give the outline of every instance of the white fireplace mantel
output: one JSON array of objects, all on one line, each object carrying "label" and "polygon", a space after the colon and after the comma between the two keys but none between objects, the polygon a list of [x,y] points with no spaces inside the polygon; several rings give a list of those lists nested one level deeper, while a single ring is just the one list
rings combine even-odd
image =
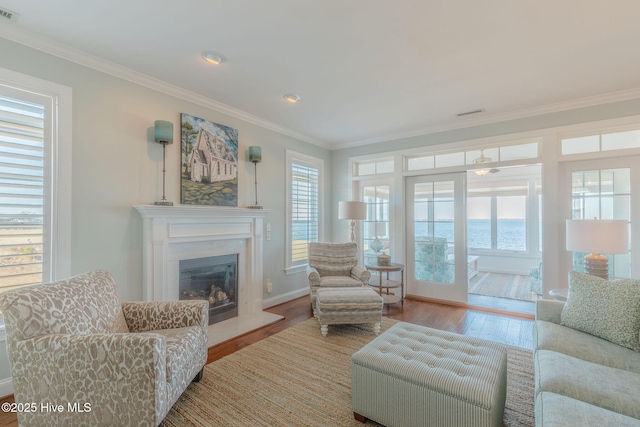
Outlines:
[{"label": "white fireplace mantel", "polygon": [[180,260],[232,254],[238,254],[238,316],[209,326],[209,346],[219,343],[282,319],[282,317],[262,311],[263,283],[263,239],[264,219],[269,211],[245,208],[196,206],[168,206],[143,205],[135,207],[143,219],[143,299],[149,301],[179,300],[179,264]]}]

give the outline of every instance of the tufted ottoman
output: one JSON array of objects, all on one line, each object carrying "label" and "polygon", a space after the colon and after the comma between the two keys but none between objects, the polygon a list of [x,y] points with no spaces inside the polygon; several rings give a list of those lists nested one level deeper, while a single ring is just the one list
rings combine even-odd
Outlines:
[{"label": "tufted ottoman", "polygon": [[328,325],[335,324],[354,324],[369,323],[373,324],[375,333],[379,334],[382,315],[383,299],[372,288],[361,286],[363,287],[337,288],[321,288],[317,290],[316,297],[316,308],[315,313],[321,326],[321,334],[326,337],[328,330]]},{"label": "tufted ottoman", "polygon": [[407,323],[399,322],[352,355],[352,404],[355,418],[363,422],[369,419],[387,426],[424,426],[437,427],[468,426],[476,427],[501,426],[506,396],[506,369],[507,359],[506,348],[498,343]]}]

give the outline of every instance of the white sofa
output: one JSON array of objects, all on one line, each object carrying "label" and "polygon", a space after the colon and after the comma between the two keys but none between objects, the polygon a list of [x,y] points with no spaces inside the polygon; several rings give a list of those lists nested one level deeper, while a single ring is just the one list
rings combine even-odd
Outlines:
[{"label": "white sofa", "polygon": [[565,302],[545,300],[538,300],[536,306],[536,319],[534,333],[535,398],[535,414],[536,426],[574,426],[578,427],[591,426],[633,426],[640,427],[640,353],[596,336],[561,325],[561,317]]}]

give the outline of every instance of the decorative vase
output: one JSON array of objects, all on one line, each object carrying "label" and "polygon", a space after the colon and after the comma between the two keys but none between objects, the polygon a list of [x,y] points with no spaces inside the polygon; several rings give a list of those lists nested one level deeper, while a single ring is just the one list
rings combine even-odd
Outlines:
[{"label": "decorative vase", "polygon": [[384,243],[381,241],[376,237],[369,245],[370,248],[376,253],[378,253],[384,247]]}]

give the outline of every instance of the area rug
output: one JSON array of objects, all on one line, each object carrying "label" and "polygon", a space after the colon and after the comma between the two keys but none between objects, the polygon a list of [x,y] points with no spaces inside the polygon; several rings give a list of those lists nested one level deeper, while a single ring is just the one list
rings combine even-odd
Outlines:
[{"label": "area rug", "polygon": [[[319,323],[312,318],[223,358],[206,366],[201,383],[192,383],[175,404],[161,425],[165,427],[176,426],[223,426],[228,427],[267,426],[355,427],[364,425],[354,419],[351,404],[350,356],[375,337],[369,325],[332,325],[326,338],[321,337]],[[508,346],[508,381],[504,426],[533,426],[534,381],[531,350]],[[396,320],[383,318],[382,330],[388,329]],[[378,425],[368,420],[366,425]]]},{"label": "area rug", "polygon": [[469,282],[469,288],[468,292],[472,294],[511,299],[526,301],[534,301],[533,296],[530,290],[530,276],[526,275],[503,274],[483,272],[478,272]]}]

